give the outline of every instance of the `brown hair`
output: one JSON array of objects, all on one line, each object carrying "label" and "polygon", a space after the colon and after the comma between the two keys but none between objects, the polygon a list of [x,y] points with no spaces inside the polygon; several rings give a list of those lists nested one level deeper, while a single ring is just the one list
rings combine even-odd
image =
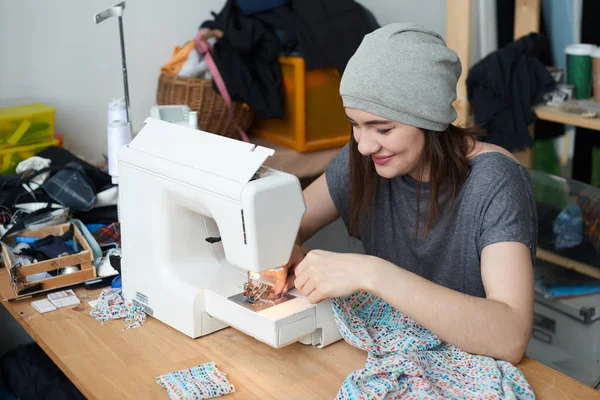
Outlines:
[{"label": "brown hair", "polygon": [[[440,211],[439,200],[441,195],[449,195],[449,205],[455,200],[470,171],[470,167],[468,155],[474,147],[476,136],[480,136],[480,131],[472,128],[461,128],[450,124],[447,129],[441,132],[424,130],[425,138],[424,148],[421,157],[421,165],[429,164],[429,204],[424,235],[425,237],[435,223]],[[351,134],[349,154],[350,176],[349,216],[350,234],[356,238],[363,218],[370,218],[373,199],[380,179],[370,158],[362,155],[358,150],[358,145]],[[417,205],[417,216],[415,236],[418,236],[419,226],[420,180],[418,180],[416,197]]]}]

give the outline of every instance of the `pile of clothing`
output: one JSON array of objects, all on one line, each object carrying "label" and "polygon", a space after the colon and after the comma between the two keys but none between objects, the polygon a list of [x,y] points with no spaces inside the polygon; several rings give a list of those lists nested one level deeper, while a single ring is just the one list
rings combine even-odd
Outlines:
[{"label": "pile of clothing", "polygon": [[[282,78],[278,57],[282,55],[293,55],[303,57],[308,70],[333,66],[341,73],[365,35],[380,27],[371,13],[354,0],[283,0],[269,2],[245,0],[228,0],[219,14],[213,12],[213,19],[202,22],[199,28],[206,28],[215,33],[209,40],[212,47],[212,57],[233,101],[247,103],[259,118],[283,118],[283,91]],[[196,50],[194,42],[190,41],[182,47],[176,47],[171,61],[164,65],[161,72],[196,78],[211,79],[211,75],[200,53]]]},{"label": "pile of clothing", "polygon": [[476,64],[468,71],[467,88],[468,99],[474,111],[475,125],[484,129],[487,134],[486,141],[500,146],[512,152],[524,150],[533,146],[533,140],[529,131],[529,125],[536,121],[536,117],[533,106],[542,102],[545,94],[555,89],[556,84],[550,73],[540,59],[540,55],[548,45],[546,37],[536,33],[532,33],[492,53]]},{"label": "pile of clothing", "polygon": [[[111,183],[111,177],[103,170],[84,161],[68,151],[58,147],[49,147],[35,156],[21,162],[17,167],[17,175],[0,175],[0,233],[2,245],[16,262],[16,265],[25,265],[76,253],[81,250],[74,239],[74,224],[81,231],[92,250],[96,265],[100,265],[109,252],[114,258],[116,249],[120,252],[120,231],[117,212],[117,187]],[[47,235],[40,237],[19,236],[21,232],[40,229],[70,222],[70,229],[61,236]],[[116,274],[118,268],[104,268],[111,274]],[[33,279],[45,279],[49,273],[45,273]]]}]

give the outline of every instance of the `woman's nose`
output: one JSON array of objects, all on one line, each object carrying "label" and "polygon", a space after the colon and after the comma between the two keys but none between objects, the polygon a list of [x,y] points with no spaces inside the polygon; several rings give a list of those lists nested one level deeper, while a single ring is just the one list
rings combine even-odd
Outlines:
[{"label": "woman's nose", "polygon": [[361,154],[365,156],[368,156],[377,152],[380,148],[379,143],[373,138],[371,133],[367,131],[363,131],[357,141],[358,143],[358,149]]}]

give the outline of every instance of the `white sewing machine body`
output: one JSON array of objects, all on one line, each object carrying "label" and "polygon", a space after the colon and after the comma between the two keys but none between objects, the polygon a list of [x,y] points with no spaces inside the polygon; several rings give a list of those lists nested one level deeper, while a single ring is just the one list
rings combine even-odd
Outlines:
[{"label": "white sewing machine body", "polygon": [[126,299],[144,307],[148,314],[193,338],[199,337],[230,326],[274,347],[281,347],[297,341],[322,347],[341,339],[328,301],[313,305],[295,289],[282,303],[256,310],[239,300],[250,271],[256,272],[281,266],[288,262],[305,208],[299,181],[295,176],[266,168],[259,169],[273,150],[149,118],[145,126],[129,145],[121,149],[119,156],[119,211],[121,224],[123,293]]}]

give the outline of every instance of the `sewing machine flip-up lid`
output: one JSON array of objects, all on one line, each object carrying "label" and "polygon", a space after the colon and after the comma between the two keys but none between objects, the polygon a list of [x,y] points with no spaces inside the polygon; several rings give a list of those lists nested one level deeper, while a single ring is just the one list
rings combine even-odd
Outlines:
[{"label": "sewing machine flip-up lid", "polygon": [[200,170],[214,175],[217,170],[220,178],[224,178],[242,184],[248,183],[268,157],[274,154],[274,150],[237,140],[152,118],[147,118],[144,126],[131,142],[129,148],[163,159],[178,163],[194,169]]}]

